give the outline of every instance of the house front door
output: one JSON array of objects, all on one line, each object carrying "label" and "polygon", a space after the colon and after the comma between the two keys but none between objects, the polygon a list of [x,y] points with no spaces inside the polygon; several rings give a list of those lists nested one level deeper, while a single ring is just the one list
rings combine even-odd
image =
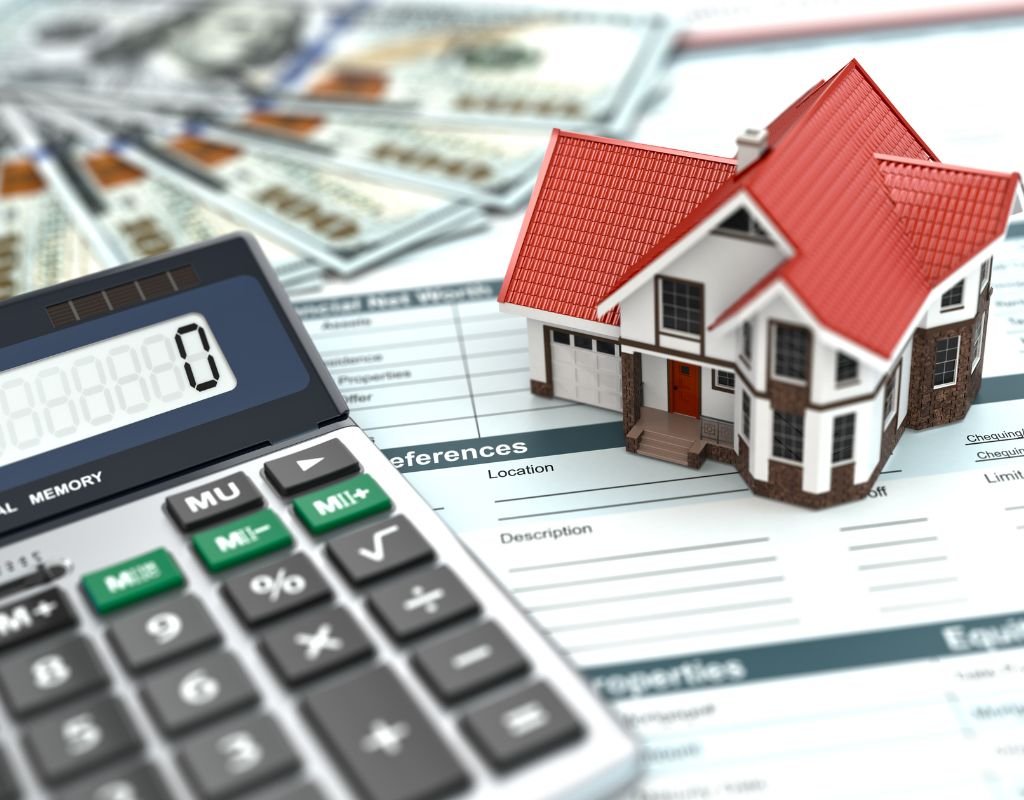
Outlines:
[{"label": "house front door", "polygon": [[698,418],[700,414],[700,376],[701,368],[695,365],[674,361],[668,361],[669,407],[670,412]]}]

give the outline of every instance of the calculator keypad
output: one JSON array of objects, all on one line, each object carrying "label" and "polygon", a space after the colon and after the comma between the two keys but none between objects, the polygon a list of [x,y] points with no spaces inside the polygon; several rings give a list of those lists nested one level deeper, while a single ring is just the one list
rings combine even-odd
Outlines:
[{"label": "calculator keypad", "polygon": [[298,768],[298,758],[276,722],[270,716],[255,715],[223,724],[212,730],[199,734],[184,743],[181,749],[181,764],[201,796],[207,800],[214,800],[235,795]]},{"label": "calculator keypad", "polygon": [[17,785],[8,760],[4,754],[0,753],[0,800],[16,800],[19,795],[19,790]]},{"label": "calculator keypad", "polygon": [[194,596],[185,595],[151,605],[115,620],[110,626],[109,634],[116,650],[127,667],[134,671],[144,670],[219,641],[220,635],[209,614]]},{"label": "calculator keypad", "polygon": [[488,622],[420,648],[414,655],[413,664],[438,696],[445,701],[452,703],[528,671],[528,664],[518,650],[495,623]]},{"label": "calculator keypad", "polygon": [[43,647],[37,647],[8,657],[0,663],[0,687],[5,700],[14,714],[22,716],[73,698],[106,685],[108,677],[96,656],[93,646],[85,639],[77,636]]},{"label": "calculator keypad", "polygon": [[108,697],[53,714],[27,725],[25,738],[28,749],[44,781],[51,783],[60,782],[139,749],[142,742],[121,701]]},{"label": "calculator keypad", "polygon": [[162,730],[170,734],[176,734],[222,716],[230,712],[255,703],[257,696],[255,689],[234,656],[225,652],[217,652],[196,657],[156,675],[143,683],[142,696]]},{"label": "calculator keypad", "polygon": [[[340,441],[328,440],[262,464],[262,476],[292,507],[268,506],[262,489],[242,471],[168,497],[163,506],[188,539],[193,568],[183,569],[181,549],[156,548],[82,576],[82,591],[103,624],[116,661],[137,682],[142,710],[170,747],[195,796],[217,800],[268,787],[282,777],[280,800],[323,800],[323,790],[295,776],[303,761],[260,689],[255,671],[270,668],[279,684],[299,694],[300,723],[322,740],[324,748],[361,800],[441,800],[469,787],[473,770],[463,760],[472,750],[498,774],[582,735],[582,728],[546,684],[538,682],[511,694],[500,687],[521,685],[531,666],[499,626],[480,615],[487,611],[418,529]],[[20,626],[0,626],[0,691],[11,713],[26,718],[24,742],[40,779],[65,793],[60,798],[165,800],[173,796],[156,765],[131,759],[144,745],[129,708],[109,691],[112,680],[92,641],[71,632],[36,643],[27,640],[73,626],[77,620],[60,589],[49,589],[0,608]],[[237,632],[227,636],[208,604],[218,596],[188,580],[215,581],[254,650],[237,650]],[[441,705],[458,718],[462,743],[457,746],[432,721]],[[0,752],[0,800],[17,797],[13,779]],[[407,647],[409,670],[390,653]],[[319,562],[308,553],[314,546],[325,558]],[[345,600],[330,585],[356,595]],[[413,691],[410,681],[430,690]],[[438,704],[428,714],[423,703]]]},{"label": "calculator keypad", "polygon": [[169,514],[182,531],[189,532],[202,528],[236,515],[259,508],[264,505],[264,499],[255,485],[243,472],[237,472],[217,480],[169,497],[165,503]]},{"label": "calculator keypad", "polygon": [[561,701],[546,684],[539,683],[470,712],[464,719],[464,728],[486,758],[495,768],[504,771],[512,768],[537,755],[579,737],[582,732],[579,725]]},{"label": "calculator keypad", "polygon": [[327,548],[329,554],[348,580],[354,584],[361,585],[410,566],[430,560],[434,555],[433,550],[420,533],[404,515],[398,515],[335,538],[328,543]]},{"label": "calculator keypad", "polygon": [[31,595],[23,599],[0,606],[0,619],[6,622],[0,628],[0,651],[15,647],[27,641],[74,625],[78,621],[63,592],[58,589],[49,589]]},{"label": "calculator keypad", "polygon": [[372,645],[348,611],[341,608],[327,607],[300,614],[276,625],[267,633],[262,642],[264,652],[283,680],[290,684],[298,684],[368,657],[373,651]]},{"label": "calculator keypad", "polygon": [[144,764],[122,769],[61,795],[61,800],[173,800],[163,779],[152,765]]},{"label": "calculator keypad", "polygon": [[265,474],[269,481],[280,494],[288,496],[316,486],[324,482],[358,472],[360,468],[359,462],[348,449],[337,439],[330,439],[312,447],[293,453],[286,457],[272,460],[265,465]]},{"label": "calculator keypad", "polygon": [[448,567],[442,566],[420,570],[369,593],[369,606],[395,639],[404,640],[433,630],[478,612],[479,605],[463,584]]},{"label": "calculator keypad", "polygon": [[329,587],[308,557],[302,554],[296,554],[247,573],[229,578],[224,585],[225,593],[240,616],[248,625],[256,625],[326,598],[330,593]]},{"label": "calculator keypad", "polygon": [[379,667],[365,674],[314,693],[306,700],[305,711],[344,770],[352,776],[368,800],[431,800],[464,787],[467,779],[460,765],[401,684],[387,668]]}]

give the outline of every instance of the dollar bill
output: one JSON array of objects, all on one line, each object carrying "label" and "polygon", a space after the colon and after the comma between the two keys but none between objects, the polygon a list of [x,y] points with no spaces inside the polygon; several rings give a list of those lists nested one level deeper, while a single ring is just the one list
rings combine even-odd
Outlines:
[{"label": "dollar bill", "polygon": [[0,300],[85,275],[103,268],[31,159],[6,149],[0,156]]},{"label": "dollar bill", "polygon": [[282,105],[258,111],[238,110],[214,115],[165,105],[126,108],[109,98],[48,88],[41,93],[62,106],[121,122],[155,129],[167,125],[168,118],[176,119],[179,129],[205,125],[213,136],[238,143],[245,148],[341,173],[362,172],[443,195],[457,197],[489,209],[510,210],[521,206],[529,195],[550,137],[550,130],[529,126],[504,126],[459,123],[430,117],[400,118],[348,111],[315,113],[287,109]]},{"label": "dollar bill", "polygon": [[77,135],[93,139],[95,146],[119,148],[120,157],[215,208],[230,217],[301,253],[314,258],[333,271],[347,275],[374,265],[397,253],[439,236],[479,225],[483,217],[476,208],[444,198],[391,186],[357,176],[345,176],[210,139],[172,119],[162,128],[133,129],[130,140],[77,114],[73,116],[47,106],[43,114]]},{"label": "dollar bill", "polygon": [[[12,224],[3,241],[12,240],[11,249],[21,255],[19,291],[45,286],[98,269],[149,256],[239,230],[239,226],[224,215],[120,158],[116,153],[67,138],[55,139],[34,130],[31,118],[8,106],[2,112],[32,158],[17,157],[5,162],[5,174],[12,177],[10,196],[0,188],[0,214]],[[322,267],[263,237],[259,242],[289,294],[305,294],[322,287]],[[16,225],[35,233],[24,248],[15,248]]]},{"label": "dollar bill", "polygon": [[365,170],[463,198],[489,209],[510,210],[519,207],[528,198],[550,137],[549,129],[472,125],[426,117],[405,119],[347,112],[307,113],[274,110],[249,113],[238,119],[212,117],[210,123],[230,132],[251,136],[256,147],[281,148],[300,144],[309,146],[295,151],[295,158],[322,165],[335,164]]},{"label": "dollar bill", "polygon": [[217,97],[280,96],[316,103],[349,103],[381,109],[483,119],[514,119],[577,127],[590,124],[619,135],[632,124],[652,81],[662,72],[673,38],[665,20],[657,16],[442,4],[301,2],[128,2],[124,0],[11,0],[5,10],[0,49],[0,66],[17,79],[67,83],[103,92],[193,99],[216,111]]}]

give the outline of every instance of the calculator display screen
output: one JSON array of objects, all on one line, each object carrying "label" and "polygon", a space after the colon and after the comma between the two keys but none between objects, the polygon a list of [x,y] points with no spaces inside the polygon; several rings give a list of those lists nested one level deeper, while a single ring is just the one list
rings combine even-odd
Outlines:
[{"label": "calculator display screen", "polygon": [[0,468],[22,460],[227,393],[238,387],[236,378],[208,320],[201,314],[189,313],[0,372]]},{"label": "calculator display screen", "polygon": [[231,236],[188,250],[186,263],[179,253],[0,302],[0,544],[10,535],[34,535],[41,527],[71,523],[75,518],[181,480],[196,472],[270,445],[290,441],[345,419],[344,402],[278,287],[246,236]]}]

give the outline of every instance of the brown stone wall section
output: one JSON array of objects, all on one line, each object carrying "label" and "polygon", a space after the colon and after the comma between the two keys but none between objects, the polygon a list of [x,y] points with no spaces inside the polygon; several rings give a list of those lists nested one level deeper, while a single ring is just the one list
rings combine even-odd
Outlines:
[{"label": "brown stone wall section", "polygon": [[552,368],[551,335],[552,330],[550,326],[543,326],[544,355],[545,361],[545,373],[546,381],[542,381],[530,380],[531,392],[536,395],[548,398],[553,397],[553,375]]},{"label": "brown stone wall section", "polygon": [[784,381],[770,379],[768,383],[768,394],[773,410],[785,413],[794,413],[799,414],[805,411],[809,403],[809,391],[808,384],[795,384]]},{"label": "brown stone wall section", "polygon": [[553,396],[553,387],[551,383],[531,380],[530,385],[531,392],[536,395],[549,398]]},{"label": "brown stone wall section", "polygon": [[621,353],[621,365],[622,405],[624,430],[627,434],[640,419],[641,408],[643,400],[642,393],[642,356],[638,354]]},{"label": "brown stone wall section", "polygon": [[[975,370],[971,371],[971,353],[973,329],[979,316],[988,312],[991,294],[991,285],[980,299],[978,314],[975,318],[962,322],[930,329],[918,329],[913,338],[909,395],[909,405],[906,424],[915,429],[923,429],[960,420],[965,416],[979,389],[984,358],[985,341],[983,342],[981,359]],[[960,336],[958,371],[956,384],[938,389],[932,388],[935,347],[935,341],[956,335]]]},{"label": "brown stone wall section", "polygon": [[[861,484],[853,484],[854,464],[847,464],[832,468],[831,491],[817,495],[802,491],[802,467],[773,460],[769,464],[769,481],[754,480],[749,470],[749,448],[741,437],[735,464],[740,475],[750,487],[754,494],[814,509],[825,508],[865,497],[869,494],[904,429],[893,424],[883,437],[883,448],[879,462],[869,479]],[[726,459],[717,459],[715,451],[708,449],[707,457],[729,463]]]}]

